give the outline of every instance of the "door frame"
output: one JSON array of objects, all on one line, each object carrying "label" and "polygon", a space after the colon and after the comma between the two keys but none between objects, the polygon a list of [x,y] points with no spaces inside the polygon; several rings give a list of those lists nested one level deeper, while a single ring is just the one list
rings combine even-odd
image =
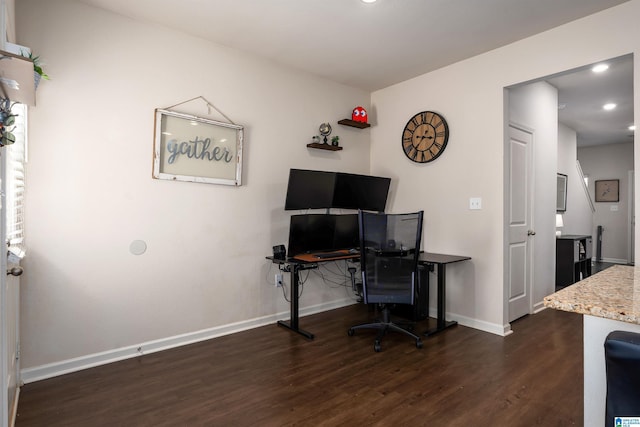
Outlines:
[{"label": "door frame", "polygon": [[0,401],[0,426],[4,427],[9,425],[10,420],[9,389],[9,338],[10,334],[8,333],[9,321],[8,309],[10,302],[8,299],[7,287],[8,281],[5,273],[7,268],[7,257],[2,255],[6,253],[6,217],[5,213],[6,205],[6,150],[0,153],[0,249],[3,251],[0,254]]},{"label": "door frame", "polygon": [[1,251],[0,256],[0,400],[0,427],[14,426],[17,413],[17,409],[20,390],[20,372],[19,343],[20,339],[19,332],[20,302],[19,298],[20,290],[18,277],[8,276],[7,235],[6,195],[7,191],[7,153],[5,148],[0,154],[0,247]]},{"label": "door frame", "polygon": [[[628,235],[627,262],[631,265],[635,265],[635,201],[634,197],[635,189],[635,175],[634,170],[628,170],[628,201],[629,199],[628,208],[628,221],[627,225]],[[634,151],[636,149],[634,145]]]}]

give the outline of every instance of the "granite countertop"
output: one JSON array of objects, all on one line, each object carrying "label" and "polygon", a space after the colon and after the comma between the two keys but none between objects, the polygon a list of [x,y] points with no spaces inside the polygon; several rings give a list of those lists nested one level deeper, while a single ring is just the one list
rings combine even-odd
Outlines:
[{"label": "granite countertop", "polygon": [[589,315],[636,324],[640,324],[640,268],[629,266],[615,265],[604,270],[544,298],[544,305],[549,308]]}]

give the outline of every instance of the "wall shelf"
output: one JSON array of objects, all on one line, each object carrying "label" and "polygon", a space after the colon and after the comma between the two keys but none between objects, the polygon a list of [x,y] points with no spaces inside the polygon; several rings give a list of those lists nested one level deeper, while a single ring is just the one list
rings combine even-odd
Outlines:
[{"label": "wall shelf", "polygon": [[35,106],[35,90],[34,67],[33,62],[25,57],[0,50],[0,98],[9,99],[13,102],[19,102],[31,106]]},{"label": "wall shelf", "polygon": [[359,122],[349,119],[343,119],[338,121],[338,124],[354,127],[362,129],[367,128],[371,126],[369,123]]},{"label": "wall shelf", "polygon": [[306,145],[308,146],[307,147],[311,148],[327,150],[332,151],[338,151],[343,149],[343,147],[339,146],[334,146],[329,144],[319,143],[310,143]]}]

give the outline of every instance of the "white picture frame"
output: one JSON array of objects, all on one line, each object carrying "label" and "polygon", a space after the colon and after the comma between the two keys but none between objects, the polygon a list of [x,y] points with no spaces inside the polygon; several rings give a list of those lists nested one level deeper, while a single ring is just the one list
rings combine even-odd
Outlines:
[{"label": "white picture frame", "polygon": [[568,177],[564,174],[557,173],[557,191],[556,212],[565,212],[567,208],[567,181]]},{"label": "white picture frame", "polygon": [[160,109],[155,109],[154,136],[153,179],[168,180],[240,186],[242,181],[243,126],[202,118],[187,114]]}]

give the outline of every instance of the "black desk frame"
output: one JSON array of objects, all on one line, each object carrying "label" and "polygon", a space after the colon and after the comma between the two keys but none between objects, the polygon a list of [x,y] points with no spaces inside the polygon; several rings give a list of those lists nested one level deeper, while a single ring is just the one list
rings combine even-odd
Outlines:
[{"label": "black desk frame", "polygon": [[437,268],[437,318],[436,327],[430,328],[423,334],[427,337],[438,333],[450,327],[457,325],[457,321],[447,321],[445,312],[446,294],[446,265],[453,263],[471,259],[470,257],[425,252],[420,254],[419,263],[427,266],[429,271],[433,271],[435,265]]},{"label": "black desk frame", "polygon": [[299,328],[299,287],[300,283],[299,272],[305,270],[314,269],[318,268],[318,264],[295,260],[294,258],[278,259],[270,256],[266,258],[279,265],[281,270],[290,273],[290,282],[291,286],[290,293],[290,317],[289,321],[281,320],[277,321],[277,325],[284,327],[309,339],[314,339],[314,334]]},{"label": "black desk frame", "polygon": [[[432,253],[425,252],[420,254],[419,260],[419,264],[427,266],[427,269],[423,270],[425,275],[429,274],[427,270],[433,271],[433,267],[437,265],[437,288],[438,292],[437,301],[437,320],[436,327],[428,329],[424,334],[430,336],[440,332],[450,327],[457,325],[457,321],[447,321],[445,317],[446,289],[446,265],[452,263],[471,259],[470,257]],[[277,324],[301,335],[309,339],[314,339],[314,334],[299,328],[299,272],[305,270],[314,269],[318,268],[318,263],[301,261],[292,258],[280,259],[269,256],[266,258],[279,265],[281,270],[290,273],[290,281],[291,285],[290,298],[290,321],[279,320]],[[341,260],[346,258],[338,259],[323,259],[322,262]],[[426,282],[428,288],[428,278]]]}]

